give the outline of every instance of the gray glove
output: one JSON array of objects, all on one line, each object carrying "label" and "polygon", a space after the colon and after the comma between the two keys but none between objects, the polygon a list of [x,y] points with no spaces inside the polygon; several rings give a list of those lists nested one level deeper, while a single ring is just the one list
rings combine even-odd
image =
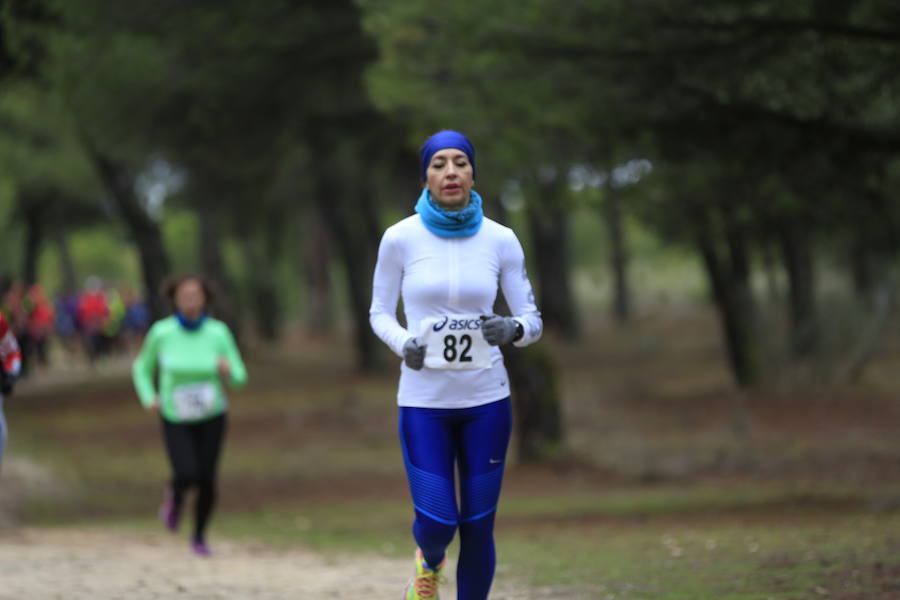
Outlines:
[{"label": "gray glove", "polygon": [[426,345],[419,345],[418,338],[412,337],[403,345],[403,352],[405,364],[410,368],[414,370],[421,370],[424,365],[424,360],[426,349]]},{"label": "gray glove", "polygon": [[521,325],[513,318],[495,315],[485,318],[482,324],[482,332],[485,340],[491,345],[497,346],[507,344],[521,338]]}]

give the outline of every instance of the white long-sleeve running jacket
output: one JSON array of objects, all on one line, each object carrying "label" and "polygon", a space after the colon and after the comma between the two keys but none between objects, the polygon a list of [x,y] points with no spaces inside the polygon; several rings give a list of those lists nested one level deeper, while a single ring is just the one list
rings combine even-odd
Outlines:
[{"label": "white long-sleeve running jacket", "polygon": [[[412,337],[420,337],[422,319],[458,315],[491,315],[499,284],[515,319],[522,324],[524,335],[514,345],[525,346],[540,338],[542,331],[542,320],[535,303],[533,290],[527,275],[522,247],[513,230],[485,217],[476,235],[460,238],[443,238],[429,232],[417,213],[388,228],[381,241],[374,276],[370,321],[373,331],[401,358],[403,346]],[[398,395],[398,405],[433,408],[469,408],[502,399],[510,395],[508,377],[499,348],[490,346],[490,361],[493,367],[473,370],[444,370],[425,368],[415,371],[402,364]],[[402,327],[396,317],[398,300],[402,296],[407,328]]]}]

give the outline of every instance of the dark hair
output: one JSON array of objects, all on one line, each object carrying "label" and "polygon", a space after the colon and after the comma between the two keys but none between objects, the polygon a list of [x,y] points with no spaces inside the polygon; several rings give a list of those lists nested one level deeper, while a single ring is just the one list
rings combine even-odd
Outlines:
[{"label": "dark hair", "polygon": [[217,292],[213,283],[201,274],[188,272],[167,277],[160,286],[160,294],[169,304],[171,308],[175,309],[175,296],[178,288],[184,283],[190,280],[198,281],[203,291],[205,299],[205,305],[208,310],[217,296]]}]

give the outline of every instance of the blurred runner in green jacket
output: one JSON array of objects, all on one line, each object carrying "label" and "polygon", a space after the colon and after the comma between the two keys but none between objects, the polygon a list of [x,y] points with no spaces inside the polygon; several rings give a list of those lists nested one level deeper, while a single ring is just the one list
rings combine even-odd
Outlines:
[{"label": "blurred runner in green jacket", "polygon": [[[202,556],[211,554],[205,540],[205,532],[216,498],[216,469],[226,427],[227,400],[222,383],[238,387],[247,381],[247,373],[231,332],[225,323],[208,316],[207,308],[212,296],[209,284],[198,275],[186,275],[170,280],[164,287],[164,294],[173,304],[176,313],[155,323],[149,331],[133,367],[133,380],[141,402],[146,410],[160,413],[167,452],[173,471],[171,485],[166,488],[159,516],[168,529],[174,531],[178,528],[185,491],[195,486],[197,494],[192,546],[195,553]],[[159,388],[155,388],[153,375],[159,369]]]}]

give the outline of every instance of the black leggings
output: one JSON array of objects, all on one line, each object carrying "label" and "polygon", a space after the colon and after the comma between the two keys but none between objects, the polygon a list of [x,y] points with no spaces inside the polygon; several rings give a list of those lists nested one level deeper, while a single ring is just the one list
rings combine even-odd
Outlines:
[{"label": "black leggings", "polygon": [[226,414],[198,423],[184,424],[172,423],[162,419],[163,430],[167,452],[173,472],[172,486],[173,500],[180,511],[185,493],[191,486],[196,486],[198,491],[195,506],[194,539],[203,540],[206,527],[216,500],[216,474],[218,461],[226,428]]}]

